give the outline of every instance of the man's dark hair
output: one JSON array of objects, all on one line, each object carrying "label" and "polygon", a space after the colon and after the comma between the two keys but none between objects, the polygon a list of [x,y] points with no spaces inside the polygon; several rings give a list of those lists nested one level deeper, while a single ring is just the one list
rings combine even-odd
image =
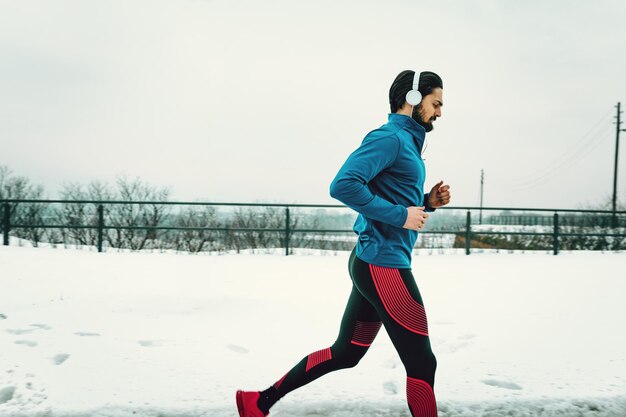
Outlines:
[{"label": "man's dark hair", "polygon": [[[405,70],[398,75],[392,84],[389,91],[389,97],[391,112],[394,113],[404,105],[405,101],[406,93],[411,90],[415,71],[409,70]],[[432,92],[434,88],[443,88],[442,80],[440,76],[433,72],[428,71],[420,72],[419,85],[418,89],[422,95],[424,97]]]}]

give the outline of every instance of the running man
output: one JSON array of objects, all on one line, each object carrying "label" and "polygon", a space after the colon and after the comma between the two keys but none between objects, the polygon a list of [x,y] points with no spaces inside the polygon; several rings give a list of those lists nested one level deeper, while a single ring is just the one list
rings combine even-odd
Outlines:
[{"label": "running man", "polygon": [[443,85],[440,77],[432,72],[403,71],[395,79],[388,94],[391,108],[387,124],[367,134],[360,146],[350,155],[331,184],[330,191],[332,196],[359,213],[353,229],[358,235],[357,243],[349,258],[349,269],[353,287],[341,323],[338,337],[333,345],[309,354],[265,391],[237,391],[236,400],[240,417],[264,417],[278,400],[290,392],[330,372],[356,366],[373,342],[381,326],[385,328],[398,353],[407,373],[406,389],[408,406],[413,417],[437,417],[437,408],[433,389],[435,380],[436,360],[430,345],[427,320],[421,296],[411,271],[411,254],[419,232],[424,226],[430,212],[450,202],[449,186],[440,181],[428,193],[424,193],[425,166],[421,157],[426,133],[433,129],[433,123],[441,114]]}]

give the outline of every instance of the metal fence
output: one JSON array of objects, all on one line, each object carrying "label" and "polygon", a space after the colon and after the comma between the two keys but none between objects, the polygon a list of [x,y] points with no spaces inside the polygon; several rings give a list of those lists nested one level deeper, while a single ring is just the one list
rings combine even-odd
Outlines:
[{"label": "metal fence", "polygon": [[[165,247],[164,240],[167,236],[177,242],[173,247],[187,247],[194,251],[206,250],[206,243],[217,242],[211,233],[222,233],[221,248],[240,249],[260,244],[283,248],[288,256],[294,247],[308,247],[325,248],[334,240],[334,249],[354,246],[355,238],[350,225],[353,219],[346,217],[346,207],[341,205],[230,203],[151,201],[38,200],[9,200],[1,200],[3,245],[9,245],[10,235],[30,241],[58,243],[70,241],[74,243],[96,247],[99,252],[105,250],[105,240],[109,247],[145,248],[146,242],[160,242]],[[468,256],[474,248],[512,249],[520,246],[530,250],[549,250],[556,255],[564,247],[578,249],[620,250],[626,248],[626,211],[489,207],[463,207],[443,207],[428,221],[428,225],[421,233],[422,247],[450,247],[463,248]],[[328,210],[344,212],[338,227],[330,227]],[[179,233],[176,238],[166,234],[173,232]],[[244,207],[251,212],[240,211]]]}]

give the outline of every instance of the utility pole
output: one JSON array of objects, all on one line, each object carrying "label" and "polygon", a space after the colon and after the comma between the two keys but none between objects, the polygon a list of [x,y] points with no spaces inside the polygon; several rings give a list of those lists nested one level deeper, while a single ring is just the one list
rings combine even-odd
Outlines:
[{"label": "utility pole", "polygon": [[483,199],[484,179],[484,171],[485,170],[481,169],[481,179],[480,198],[480,205],[479,220],[479,224],[483,225],[482,224],[482,217]]},{"label": "utility pole", "polygon": [[618,101],[617,106],[616,127],[616,143],[615,152],[614,175],[613,190],[612,205],[613,217],[612,219],[613,227],[617,227],[617,217],[616,213],[617,195],[617,179],[619,147],[619,139],[621,131],[626,131],[626,129],[621,129],[621,112],[621,103]]}]

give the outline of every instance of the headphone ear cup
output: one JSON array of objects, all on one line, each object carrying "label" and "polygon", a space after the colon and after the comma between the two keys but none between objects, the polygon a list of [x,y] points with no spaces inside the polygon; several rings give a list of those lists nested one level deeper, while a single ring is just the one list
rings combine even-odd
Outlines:
[{"label": "headphone ear cup", "polygon": [[410,90],[406,95],[406,102],[413,106],[417,105],[421,102],[422,98],[422,97],[421,93],[417,90]]}]

